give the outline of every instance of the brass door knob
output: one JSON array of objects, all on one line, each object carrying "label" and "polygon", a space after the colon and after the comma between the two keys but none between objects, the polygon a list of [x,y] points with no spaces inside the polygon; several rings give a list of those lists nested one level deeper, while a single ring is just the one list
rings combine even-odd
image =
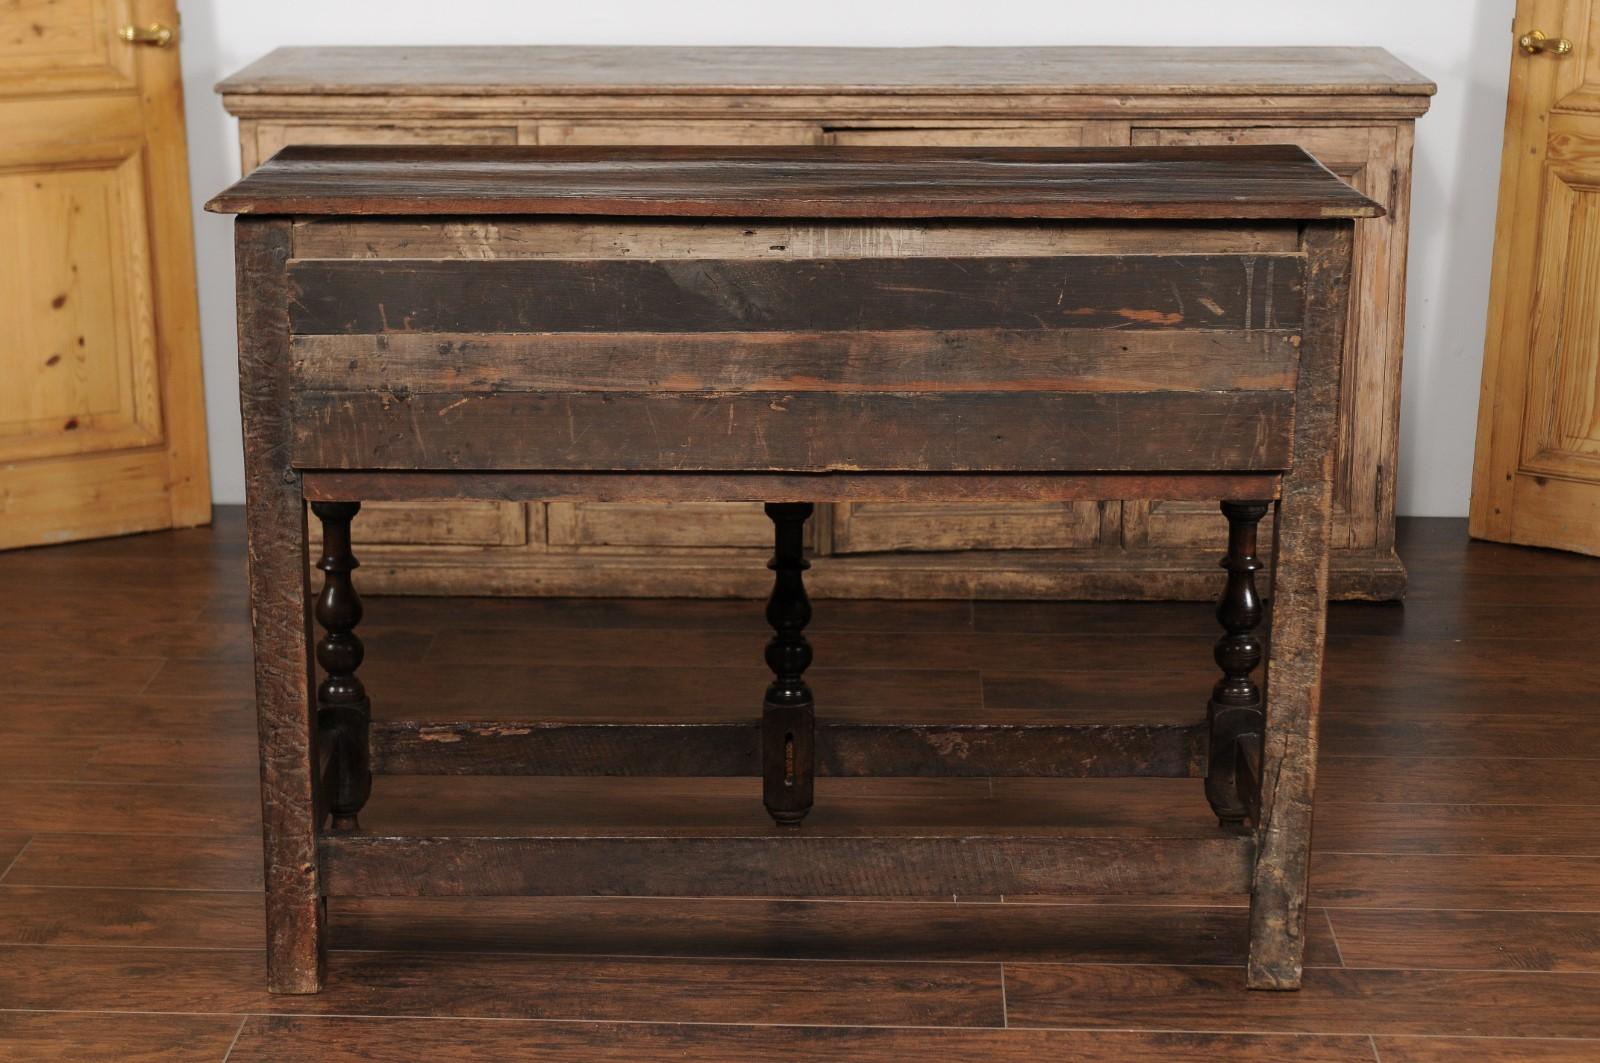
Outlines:
[{"label": "brass door knob", "polygon": [[131,44],[140,44],[155,47],[167,47],[173,42],[174,34],[170,28],[160,23],[153,23],[147,26],[125,25],[119,30],[119,36],[122,40]]},{"label": "brass door knob", "polygon": [[1518,43],[1523,52],[1529,55],[1541,54],[1566,55],[1573,51],[1573,43],[1565,37],[1550,38],[1540,30],[1534,30],[1521,36]]}]

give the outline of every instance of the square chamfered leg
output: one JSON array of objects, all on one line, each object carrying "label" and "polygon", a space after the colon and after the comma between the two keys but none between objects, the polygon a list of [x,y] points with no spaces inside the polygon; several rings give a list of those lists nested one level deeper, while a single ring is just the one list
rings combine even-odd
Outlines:
[{"label": "square chamfered leg", "polygon": [[1297,382],[1297,426],[1290,470],[1284,476],[1274,524],[1272,611],[1266,673],[1265,730],[1260,755],[1256,866],[1253,872],[1247,983],[1253,989],[1298,989],[1301,982],[1317,752],[1317,731],[1326,622],[1335,420],[1353,230],[1350,222],[1308,223],[1303,236],[1308,261],[1305,336]]},{"label": "square chamfered leg", "polygon": [[317,710],[314,698],[306,514],[300,474],[290,464],[287,259],[290,251],[290,224],[284,219],[240,219],[235,229],[238,278],[241,403],[245,441],[249,579],[261,769],[269,990],[282,993],[312,993],[322,989],[325,965],[325,908],[319,877],[317,834],[322,812],[318,787]]}]

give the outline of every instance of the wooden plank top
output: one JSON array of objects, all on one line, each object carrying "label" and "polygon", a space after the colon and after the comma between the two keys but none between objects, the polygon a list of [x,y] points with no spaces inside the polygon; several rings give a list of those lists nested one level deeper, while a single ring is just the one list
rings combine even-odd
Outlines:
[{"label": "wooden plank top", "polygon": [[224,95],[542,95],[799,94],[829,93],[916,95],[1044,93],[1048,94],[1229,95],[1432,95],[1435,85],[1381,48],[1333,47],[1029,47],[850,48],[546,46],[299,47],[279,48],[216,86]]},{"label": "wooden plank top", "polygon": [[581,215],[759,218],[1262,219],[1368,218],[1382,215],[1382,207],[1347,185],[1297,146],[1086,148],[862,148],[772,147],[300,146],[287,148],[206,204],[217,213],[301,215]]}]

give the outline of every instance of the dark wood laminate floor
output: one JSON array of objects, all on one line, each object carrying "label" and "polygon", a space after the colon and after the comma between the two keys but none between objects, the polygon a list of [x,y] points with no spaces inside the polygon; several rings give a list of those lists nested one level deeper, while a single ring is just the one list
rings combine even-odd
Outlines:
[{"label": "dark wood laminate floor", "polygon": [[[1414,590],[1406,606],[1338,605],[1331,626],[1308,969],[1300,994],[1245,993],[1243,897],[956,897],[920,901],[556,899],[334,901],[330,989],[319,997],[271,997],[263,991],[253,719],[240,515],[223,510],[216,528],[0,555],[0,1060],[901,1060],[932,1053],[945,1060],[1600,1061],[1600,697],[1594,680],[1600,613],[1600,560],[1466,542],[1464,521],[1402,522]],[[761,610],[753,602],[369,600],[367,680],[381,715],[510,714],[753,713],[763,686]],[[1127,692],[1131,711],[1198,714],[1212,679],[1210,610],[1194,605],[819,602],[814,630],[818,703],[891,716],[908,697],[954,717],[1068,714],[1110,683]],[[366,818],[370,826],[498,830],[523,824],[745,822],[760,814],[758,780],[383,779]],[[1197,781],[822,780],[817,799],[831,817],[869,822],[1055,825],[1123,831],[1207,814]]]}]

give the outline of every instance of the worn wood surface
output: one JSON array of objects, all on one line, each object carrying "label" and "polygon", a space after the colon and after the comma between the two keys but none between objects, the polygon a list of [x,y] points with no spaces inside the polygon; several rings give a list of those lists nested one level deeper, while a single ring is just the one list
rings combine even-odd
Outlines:
[{"label": "worn wood surface", "polygon": [[[1139,498],[1157,491],[1169,498],[1246,500],[1277,497],[1280,477],[1278,473],[1204,473],[1063,475],[997,474],[979,479],[952,473],[861,473],[833,472],[812,474],[576,473],[345,472],[312,470],[302,477],[307,498],[333,500],[356,497],[407,502],[460,499],[464,497],[515,500],[576,500],[692,502],[710,497],[787,501],[822,501],[869,500],[882,502],[932,500],[970,504],[997,501],[1077,501],[1104,496]],[[679,558],[657,554],[657,571]],[[1054,554],[1042,556],[1041,566],[1059,562]],[[891,589],[875,597],[897,597]],[[627,554],[626,563],[637,563],[637,558]],[[690,593],[674,583],[680,594]]]},{"label": "worn wood surface", "polygon": [[[558,1059],[638,1059],[677,1052],[704,1059],[902,1058],[912,1053],[967,1059],[1205,1060],[1373,1062],[1371,1035],[1386,1062],[1585,1063],[1600,1053],[1593,942],[1600,899],[1600,832],[1588,640],[1571,634],[1593,623],[1600,565],[1590,559],[1467,541],[1463,521],[1402,520],[1400,544],[1417,588],[1405,607],[1344,603],[1332,609],[1305,985],[1299,994],[1240,997],[1246,914],[1237,898],[1175,898],[1147,907],[1120,897],[923,902],[490,898],[333,901],[333,977],[323,997],[269,997],[262,984],[261,868],[242,514],[224,506],[214,528],[0,554],[0,584],[32,601],[30,618],[1,618],[0,748],[49,748],[64,732],[105,751],[8,767],[0,784],[0,938],[16,976],[2,987],[10,1011],[0,1023],[0,1058],[221,1061],[245,1013],[252,1013],[229,1061],[319,1057],[330,1061],[500,1058],[535,1046]],[[714,666],[728,638],[759,652],[764,622],[747,601],[369,598],[367,679],[381,714],[426,716],[445,680],[479,698],[508,681],[576,706],[588,673],[620,672],[657,702],[749,713],[762,668]],[[894,659],[824,673],[817,683],[888,714],[907,684],[971,715],[1004,720],[1021,675],[1072,703],[1128,676],[1126,655],[1048,654],[1151,634],[1142,688],[1174,690],[1196,714],[1216,622],[1199,603],[901,602],[819,601],[809,632],[823,657],[892,645]],[[672,782],[672,793],[645,795],[625,780],[484,781],[382,778],[369,810],[399,831],[500,806],[530,827],[546,814],[598,824],[665,801],[664,823],[699,816],[715,783]],[[971,808],[980,821],[1144,826],[1207,812],[1196,783],[1120,811],[1096,793],[1114,780],[1048,782],[1043,791],[972,793],[969,780],[922,781],[916,802],[896,797],[912,782],[820,781],[870,823],[911,822],[932,803]],[[999,966],[1009,994],[1015,966],[1070,972],[1030,1002],[1070,1015],[1071,1031],[1003,1027]],[[114,754],[137,745],[163,776],[119,777]],[[213,751],[206,779],[175,785],[199,739]],[[62,668],[106,675],[92,693],[62,693]],[[543,1019],[467,1019],[537,999]],[[461,631],[501,633],[494,660],[472,653]],[[876,1028],[830,1025],[829,1006],[871,1013]],[[541,645],[576,655],[577,668],[524,659]],[[595,712],[629,693],[620,682],[596,688]],[[753,779],[725,800],[760,811]],[[907,980],[936,973],[942,989],[917,994]],[[1195,962],[1211,965],[1193,982],[1170,977]],[[1214,1033],[1172,1031],[1176,1013]],[[158,665],[153,694],[147,670],[128,671],[130,658]],[[438,968],[398,949],[449,956]],[[383,961],[360,967],[350,949],[370,950]],[[854,1001],[828,990],[844,974]]]},{"label": "worn wood surface", "polygon": [[[527,52],[491,48],[467,61],[497,69],[502,86],[455,97],[417,93],[395,84],[377,94],[341,95],[347,80],[383,79],[396,51],[366,49],[326,57],[296,94],[232,92],[223,101],[237,115],[246,172],[289,143],[764,144],[956,146],[1297,143],[1390,213],[1358,223],[1356,285],[1346,351],[1347,402],[1341,414],[1331,590],[1336,597],[1395,598],[1404,594],[1405,574],[1393,551],[1401,329],[1411,164],[1412,118],[1427,106],[1426,95],[1217,94],[1207,49],[1131,49],[1117,78],[1166,74],[1129,92],[1049,94],[1024,82],[1008,93],[918,92],[914,86],[855,95],[782,91],[737,95],[722,92],[532,95],[523,79],[540,80]],[[968,507],[834,505],[819,516],[834,529],[818,537],[814,571],[819,597],[1212,597],[1215,509],[1162,500],[1063,507],[1009,503],[976,521]],[[402,593],[762,595],[761,583],[736,576],[726,558],[761,546],[751,536],[760,512],[736,506],[662,507],[633,504],[525,504],[527,539],[460,550],[482,520],[446,502],[412,507],[418,526],[409,540],[400,537],[401,518],[367,526],[367,587]],[[443,226],[418,218],[408,223],[309,225],[296,234],[312,256],[328,253],[332,227],[350,229],[343,254],[414,257],[461,253],[487,257],[562,254],[562,245],[598,255],[649,257],[700,255],[704,244],[696,228],[643,218],[627,232],[596,233],[591,219]],[[871,241],[820,247],[814,227],[773,221],[746,224],[732,253],[742,258],[873,252]],[[1273,76],[1344,69],[1335,79],[1357,86],[1368,52],[1273,48],[1221,58]],[[905,224],[893,239],[896,254],[983,254],[984,223]],[[1078,223],[1032,237],[1009,233],[1006,246],[1086,252],[1099,237],[1093,227]],[[669,575],[642,589],[631,576],[632,550],[676,552]],[[1051,68],[1053,50],[1011,49],[986,54],[1019,70]],[[1182,237],[1195,250],[1293,250],[1266,242],[1255,248],[1208,244],[1203,230]],[[646,87],[649,72],[611,62],[603,49],[589,57]],[[744,50],[700,49],[704,68],[719,68]],[[885,568],[879,550],[919,551]],[[409,52],[410,72],[430,63],[424,50]],[[1095,66],[1097,50],[1078,51],[1073,62]],[[926,52],[901,49],[892,54],[912,60]]]},{"label": "worn wood surface", "polygon": [[290,316],[296,334],[342,333],[699,332],[1113,328],[1297,329],[1302,301],[1299,255],[1193,255],[1173,246],[1163,254],[898,259],[894,257],[792,260],[588,261],[534,260],[297,260],[289,267],[296,292]]},{"label": "worn wood surface", "polygon": [[1179,895],[1245,889],[1254,857],[1254,841],[1245,837],[1162,837],[1131,839],[976,834],[949,830],[926,835],[834,836],[814,828],[795,833],[778,826],[767,836],[662,832],[666,836],[390,837],[378,835],[326,835],[320,843],[321,865],[329,895],[410,896],[602,895],[607,896],[919,896],[1019,893]]},{"label": "worn wood surface", "polygon": [[660,393],[654,392],[502,393],[394,396],[368,392],[297,393],[293,401],[294,463],[298,468],[421,471],[534,470],[676,472],[1062,472],[1265,472],[1286,468],[1295,407],[1291,392],[1096,394],[1016,392],[785,394],[734,392]]},{"label": "worn wood surface", "polygon": [[1382,216],[1382,207],[1349,187],[1298,147],[1282,145],[1220,151],[1208,148],[1099,149],[834,148],[454,146],[333,146],[289,146],[206,204],[211,212],[301,215],[575,215],[763,218],[1171,218],[1195,220]]},{"label": "worn wood surface", "polygon": [[1257,988],[1298,988],[1304,943],[1325,632],[1334,435],[1352,246],[1349,227],[1308,225],[1307,330],[1297,388],[1294,468],[1285,478],[1274,529],[1271,623],[1265,687],[1265,729],[1261,750],[1258,836],[1261,849],[1252,886],[1250,984]]},{"label": "worn wood surface", "polygon": [[290,228],[284,220],[241,221],[235,232],[239,296],[240,388],[244,428],[256,700],[261,756],[261,786],[268,906],[268,981],[279,992],[314,992],[320,989],[324,962],[323,905],[314,845],[322,810],[316,788],[319,772],[312,677],[306,513],[298,475],[291,467],[286,263],[290,252]]},{"label": "worn wood surface", "polygon": [[[1198,724],[1160,723],[974,725],[859,722],[823,718],[816,729],[817,773],[828,777],[873,776],[1129,776],[1182,777],[1200,773],[1205,731]],[[469,774],[715,776],[760,775],[759,728],[755,721],[643,724],[531,723],[499,720],[447,722],[387,721],[373,733],[373,769],[380,774]]]},{"label": "worn wood surface", "polygon": [[[649,261],[327,259],[290,261],[262,287],[296,334],[476,333],[708,333],[1107,326],[1292,330],[1301,343],[1293,390],[1082,392],[966,380],[954,391],[893,379],[876,390],[787,392],[704,385],[719,374],[664,360],[657,368],[670,387],[511,390],[485,384],[412,394],[403,375],[383,389],[312,390],[292,371],[279,321],[250,318],[256,276],[241,273],[247,329],[267,331],[263,374],[288,395],[292,472],[257,447],[246,458],[298,490],[298,469],[629,472],[1219,473],[1289,470],[1299,493],[1276,526],[1289,627],[1275,653],[1312,658],[1297,670],[1273,670],[1288,737],[1274,733],[1280,709],[1270,714],[1264,751],[1213,721],[1210,738],[1246,764],[1231,775],[1241,809],[1209,793],[1229,832],[1140,838],[1024,832],[985,837],[936,815],[932,831],[786,833],[813,812],[816,751],[804,551],[812,501],[765,500],[776,540],[759,748],[764,804],[780,835],[686,830],[505,834],[474,823],[471,837],[354,831],[366,790],[366,694],[354,675],[361,658],[347,529],[357,500],[313,502],[327,534],[320,661],[328,670],[319,729],[290,742],[263,729],[263,764],[309,751],[317,857],[300,872],[333,895],[871,895],[1128,891],[1148,895],[1236,889],[1253,880],[1250,985],[1261,989],[1298,986],[1314,754],[1285,758],[1281,749],[1314,728],[1332,484],[1331,449],[1354,210],[1380,212],[1296,148],[999,153],[1002,171],[986,174],[987,158],[964,153],[777,155],[676,151],[533,155],[297,149],[284,153],[216,201],[244,212],[374,213],[433,194],[432,209],[458,213],[452,181],[472,170],[480,212],[518,211],[538,196],[569,197],[600,214],[618,196],[644,195],[644,213],[712,214],[759,189],[793,216],[802,202],[859,217],[890,195],[950,181],[986,186],[997,215],[1209,219],[1239,214],[1304,219],[1302,253],[1276,256],[1109,255]],[[1021,775],[1004,743],[987,748],[989,775]],[[1275,817],[1277,790],[1304,795],[1305,818]],[[1185,777],[1197,759],[1191,730],[1179,730]],[[901,750],[900,769],[917,772],[927,751]],[[315,919],[307,931],[320,958],[326,933]],[[965,735],[927,734],[934,752]],[[1266,505],[1225,502],[1230,518]],[[325,800],[334,811],[332,833],[320,834]],[[360,722],[333,702],[360,700]],[[268,896],[285,891],[268,863]],[[264,789],[270,822],[280,795]],[[1241,828],[1259,806],[1255,834]],[[791,358],[806,373],[804,345]]]},{"label": "worn wood surface", "polygon": [[951,330],[900,329],[791,333],[750,331],[687,336],[662,333],[543,333],[447,334],[408,332],[296,335],[292,343],[296,384],[314,391],[404,389],[409,394],[555,390],[645,390],[867,391],[891,386],[909,390],[1050,390],[1094,392],[1292,390],[1298,357],[1296,333],[1289,330],[1206,330],[1201,334],[1163,329],[981,329]]},{"label": "worn wood surface", "polygon": [[1145,254],[1167,252],[1179,240],[1192,253],[1295,253],[1300,249],[1297,229],[1284,223],[1241,224],[1169,222],[1158,228],[1139,229],[1101,221],[1039,222],[936,220],[873,222],[767,219],[731,227],[715,221],[656,218],[607,219],[550,217],[443,220],[435,218],[306,218],[295,222],[295,256],[308,259],[426,259],[430,258],[636,260],[716,258],[770,260],[866,257],[981,257],[994,255]]},{"label": "worn wood surface", "polygon": [[666,92],[835,92],[855,90],[1006,93],[1020,90],[1093,93],[1156,91],[1181,95],[1220,91],[1243,94],[1302,93],[1431,94],[1432,84],[1378,48],[1177,48],[1103,47],[1007,48],[533,47],[355,47],[280,48],[219,84],[222,94],[347,93],[365,95],[532,93],[590,93],[656,95]]}]

